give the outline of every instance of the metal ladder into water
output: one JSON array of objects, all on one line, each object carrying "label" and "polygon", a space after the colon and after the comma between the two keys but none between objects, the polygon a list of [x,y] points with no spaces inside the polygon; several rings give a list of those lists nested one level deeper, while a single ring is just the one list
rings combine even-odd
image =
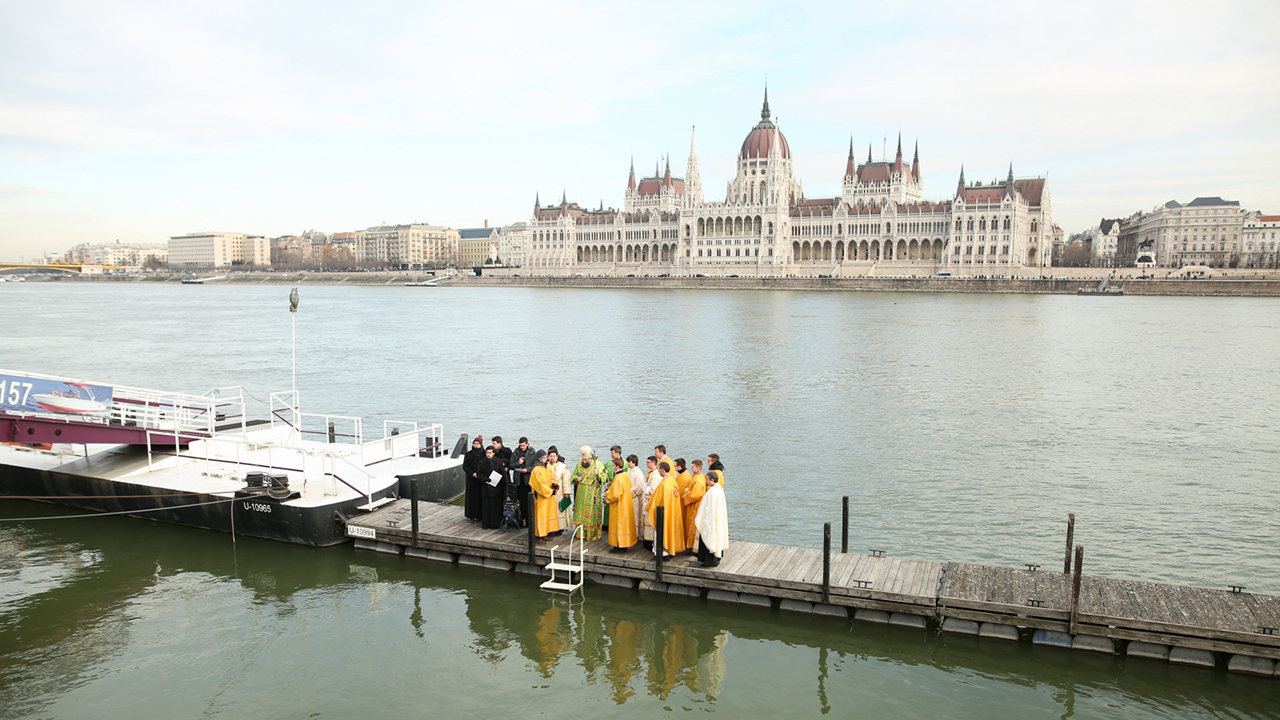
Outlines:
[{"label": "metal ladder into water", "polygon": [[[582,526],[576,526],[571,534],[567,554],[568,562],[556,562],[556,548],[551,548],[550,562],[545,566],[551,573],[551,577],[540,585],[541,589],[564,592],[571,594],[581,589],[584,583],[584,541],[581,535]],[[573,564],[573,544],[576,537],[578,541],[578,564]],[[567,574],[567,581],[561,582],[560,572]]]}]

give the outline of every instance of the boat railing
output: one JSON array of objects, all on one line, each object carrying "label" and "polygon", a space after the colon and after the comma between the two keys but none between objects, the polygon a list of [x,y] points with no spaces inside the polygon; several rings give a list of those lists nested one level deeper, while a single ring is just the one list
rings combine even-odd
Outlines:
[{"label": "boat railing", "polygon": [[[175,433],[184,439],[190,436],[212,436],[218,425],[239,420],[243,426],[245,414],[243,392],[240,387],[220,388],[204,395],[194,395],[111,384],[91,382],[40,373],[19,372],[0,369],[0,373],[82,386],[98,386],[111,388],[112,398],[105,415],[77,417],[79,422],[93,422]],[[19,413],[17,414],[66,419],[61,415],[54,413]]]},{"label": "boat railing", "polygon": [[299,440],[313,440],[326,442],[330,444],[343,444],[360,445],[363,441],[363,419],[359,417],[301,412],[300,407],[300,394],[296,391],[284,391],[270,394],[270,421],[273,427],[279,424],[289,427]]}]

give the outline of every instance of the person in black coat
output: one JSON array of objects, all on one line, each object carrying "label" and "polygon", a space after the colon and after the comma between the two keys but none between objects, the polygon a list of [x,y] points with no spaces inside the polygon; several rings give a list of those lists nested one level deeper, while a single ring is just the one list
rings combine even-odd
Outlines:
[{"label": "person in black coat", "polygon": [[464,457],[462,465],[464,474],[465,486],[464,517],[471,520],[479,520],[481,516],[481,489],[484,482],[480,480],[479,471],[480,462],[486,458],[481,435],[472,440],[471,448]]},{"label": "person in black coat", "polygon": [[523,507],[529,488],[529,480],[531,472],[537,461],[536,451],[529,444],[527,438],[521,437],[518,446],[513,450],[509,464],[509,468],[512,474],[509,486],[509,491],[518,510],[518,517],[521,527],[525,523]]},{"label": "person in black coat", "polygon": [[[485,458],[480,461],[479,474],[481,481],[481,527],[485,529],[496,529],[501,527],[506,497],[506,465],[493,446],[489,446],[485,452]],[[496,484],[492,484],[491,479],[495,472],[501,477]]]}]

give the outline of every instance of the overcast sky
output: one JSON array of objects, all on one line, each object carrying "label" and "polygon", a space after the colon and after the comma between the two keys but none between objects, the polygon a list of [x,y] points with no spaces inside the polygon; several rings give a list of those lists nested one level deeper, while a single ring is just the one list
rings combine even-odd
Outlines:
[{"label": "overcast sky", "polygon": [[168,236],[210,229],[274,236],[314,229],[337,233],[384,223],[426,222],[463,227],[528,220],[535,199],[621,207],[630,157],[644,175],[668,152],[675,175],[683,175],[695,124],[705,198],[721,200],[743,138],[758,119],[766,75],[772,110],[786,136],[808,198],[838,195],[850,138],[861,161],[870,142],[877,160],[901,130],[907,155],[918,138],[927,198],[949,199],[963,162],[968,180],[1003,178],[1011,161],[1018,177],[1048,175],[1055,220],[1069,232],[1163,202],[1214,194],[1275,214],[1280,208],[1280,2],[857,3],[521,3],[136,2],[85,3],[0,1],[0,259],[28,258],[83,242],[163,242]]}]

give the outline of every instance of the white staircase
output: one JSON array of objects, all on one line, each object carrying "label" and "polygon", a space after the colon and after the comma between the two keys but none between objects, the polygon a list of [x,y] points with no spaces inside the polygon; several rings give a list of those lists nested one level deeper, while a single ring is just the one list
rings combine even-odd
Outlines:
[{"label": "white staircase", "polygon": [[[584,557],[583,539],[581,536],[582,526],[576,526],[570,538],[567,554],[567,561],[561,562],[556,562],[556,549],[552,547],[550,562],[545,567],[550,571],[551,577],[540,585],[541,589],[571,593],[581,589],[584,583],[583,561]],[[578,544],[578,554],[577,563],[573,563],[573,545],[576,537]]]}]

